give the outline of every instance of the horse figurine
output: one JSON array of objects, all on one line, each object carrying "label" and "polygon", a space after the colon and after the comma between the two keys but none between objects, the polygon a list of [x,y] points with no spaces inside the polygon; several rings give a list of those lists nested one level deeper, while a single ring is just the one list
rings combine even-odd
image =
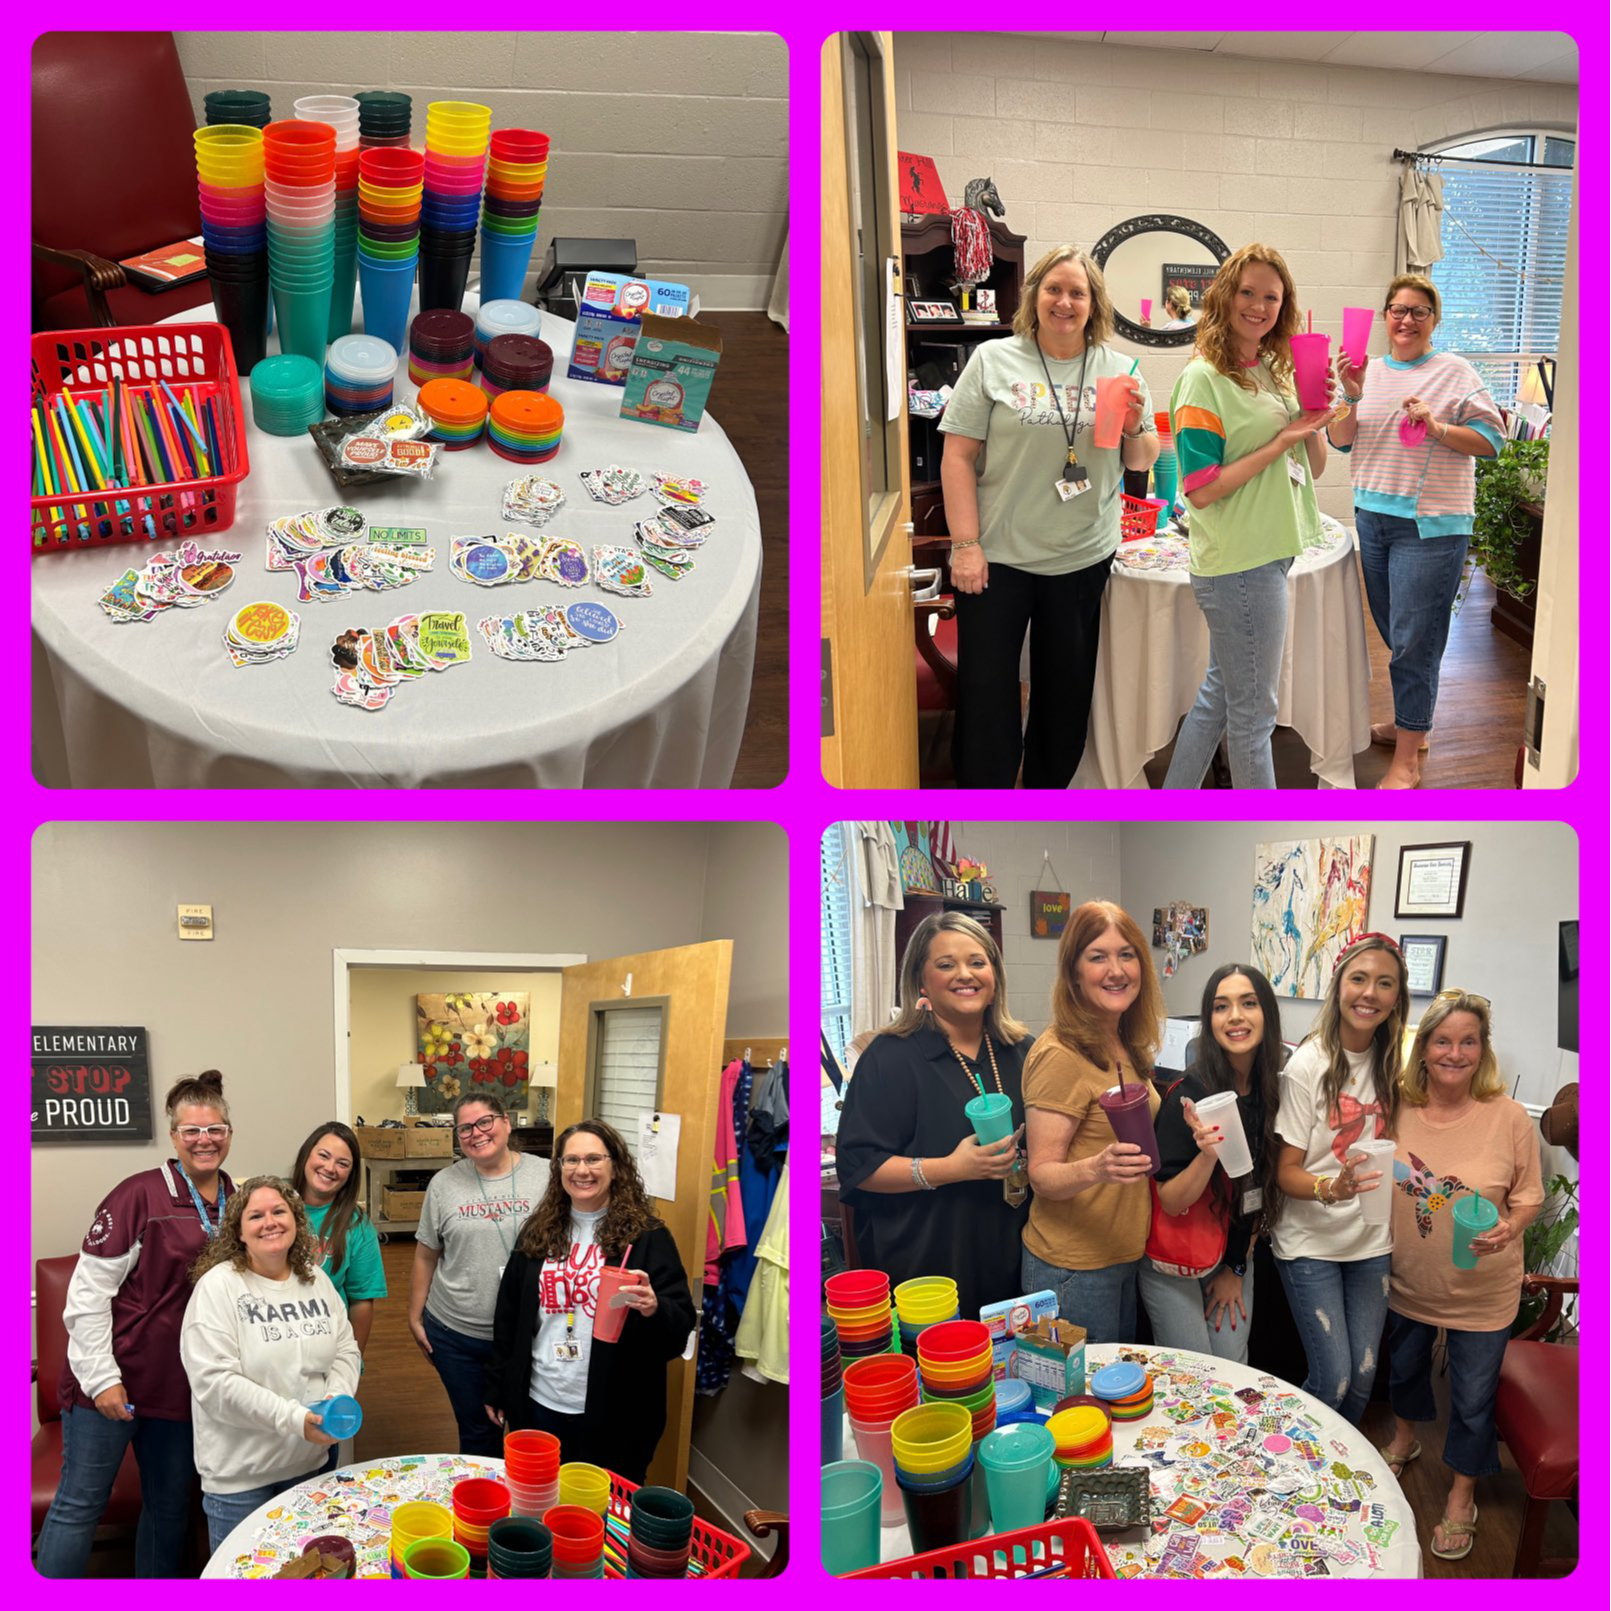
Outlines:
[{"label": "horse figurine", "polygon": [[987,211],[996,218],[1004,218],[1005,208],[990,176],[969,180],[965,187],[963,206],[967,210]]}]

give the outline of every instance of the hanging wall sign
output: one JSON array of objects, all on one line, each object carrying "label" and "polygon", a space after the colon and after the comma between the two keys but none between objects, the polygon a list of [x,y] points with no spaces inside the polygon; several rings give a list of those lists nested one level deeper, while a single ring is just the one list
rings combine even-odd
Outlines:
[{"label": "hanging wall sign", "polygon": [[[1033,938],[1060,939],[1065,929],[1072,907],[1070,892],[1048,888],[1030,890],[1030,933]],[[1051,874],[1046,883],[1054,885],[1059,881],[1047,851],[1043,853],[1040,875]]]},{"label": "hanging wall sign", "polygon": [[154,1137],[147,1036],[145,1028],[94,1028],[34,1027],[31,1032],[31,1134],[34,1145],[145,1142]]}]

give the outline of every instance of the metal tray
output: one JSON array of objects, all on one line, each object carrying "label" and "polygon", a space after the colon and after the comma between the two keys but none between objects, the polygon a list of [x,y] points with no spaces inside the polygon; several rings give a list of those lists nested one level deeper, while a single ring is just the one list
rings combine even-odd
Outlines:
[{"label": "metal tray", "polygon": [[1109,1467],[1089,1472],[1065,1471],[1060,1480],[1054,1515],[1058,1518],[1084,1517],[1099,1531],[1120,1531],[1150,1525],[1150,1471],[1135,1467]]}]

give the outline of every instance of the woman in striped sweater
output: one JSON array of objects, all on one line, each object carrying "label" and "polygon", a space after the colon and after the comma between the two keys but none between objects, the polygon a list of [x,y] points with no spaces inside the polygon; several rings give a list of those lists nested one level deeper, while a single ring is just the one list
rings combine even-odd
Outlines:
[{"label": "woman in striped sweater", "polygon": [[1431,350],[1441,313],[1439,293],[1428,277],[1408,273],[1392,280],[1383,303],[1390,349],[1386,358],[1354,368],[1339,354],[1335,372],[1350,413],[1327,430],[1331,445],[1349,455],[1359,542],[1369,607],[1380,635],[1389,648],[1395,721],[1372,727],[1372,741],[1396,752],[1381,789],[1414,788],[1421,782],[1419,756],[1428,750],[1442,658],[1473,524],[1475,458],[1496,456],[1502,443],[1499,411],[1476,369],[1459,355]]}]

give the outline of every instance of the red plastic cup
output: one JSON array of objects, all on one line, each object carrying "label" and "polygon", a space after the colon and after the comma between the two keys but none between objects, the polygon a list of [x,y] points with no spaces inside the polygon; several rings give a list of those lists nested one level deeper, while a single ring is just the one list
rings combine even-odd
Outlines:
[{"label": "red plastic cup", "polygon": [[510,1507],[510,1493],[503,1483],[487,1478],[467,1478],[455,1483],[452,1492],[452,1506],[455,1516],[474,1527],[487,1528],[493,1521],[508,1515]]},{"label": "red plastic cup", "polygon": [[570,1564],[589,1564],[602,1552],[604,1535],[604,1519],[599,1513],[582,1506],[569,1505],[553,1507],[541,1518],[552,1534],[554,1558]]},{"label": "red plastic cup", "polygon": [[550,148],[550,136],[540,131],[505,129],[490,133],[489,148],[492,156],[510,161],[527,163],[541,161],[547,156]]},{"label": "red plastic cup", "polygon": [[989,1328],[980,1321],[958,1319],[940,1323],[923,1329],[918,1338],[917,1351],[920,1360],[932,1360],[940,1364],[969,1362],[982,1351],[991,1348]]},{"label": "red plastic cup", "polygon": [[388,147],[360,151],[359,168],[361,176],[375,185],[386,188],[405,188],[420,183],[423,174],[425,158],[423,153],[400,147]]},{"label": "red plastic cup", "polygon": [[1104,377],[1096,381],[1096,412],[1093,430],[1093,443],[1097,448],[1110,449],[1120,447],[1124,418],[1131,404],[1134,385],[1133,377],[1126,375]]},{"label": "red plastic cup", "polygon": [[606,1266],[600,1271],[593,1327],[594,1341],[614,1342],[619,1340],[628,1310],[626,1305],[617,1305],[611,1301],[625,1289],[640,1285],[641,1278],[637,1273],[612,1266]]},{"label": "red plastic cup", "polygon": [[522,1486],[537,1487],[557,1477],[561,1454],[561,1443],[553,1434],[535,1429],[507,1432],[504,1441],[504,1456],[507,1469],[523,1478]]},{"label": "red plastic cup", "polygon": [[827,1299],[837,1307],[853,1309],[871,1306],[882,1299],[887,1300],[890,1288],[890,1279],[887,1273],[875,1270],[853,1270],[841,1272],[827,1278],[824,1289]]}]

